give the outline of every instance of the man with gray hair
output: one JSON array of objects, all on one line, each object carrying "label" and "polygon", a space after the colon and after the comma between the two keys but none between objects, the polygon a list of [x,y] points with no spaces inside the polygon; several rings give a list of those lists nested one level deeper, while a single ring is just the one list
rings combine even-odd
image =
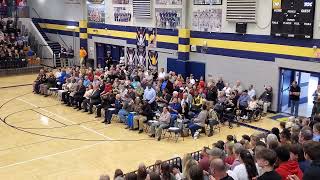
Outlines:
[{"label": "man with gray hair", "polygon": [[313,135],[312,131],[310,127],[305,127],[301,129],[299,135],[299,143],[302,144],[303,144],[308,141],[312,140],[313,136]]}]

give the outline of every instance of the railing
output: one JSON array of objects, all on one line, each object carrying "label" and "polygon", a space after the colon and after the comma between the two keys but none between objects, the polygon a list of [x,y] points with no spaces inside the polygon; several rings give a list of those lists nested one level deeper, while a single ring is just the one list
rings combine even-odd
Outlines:
[{"label": "railing", "polygon": [[[170,159],[162,162],[158,164],[154,164],[150,166],[147,167],[147,171],[151,172],[155,171],[161,167],[159,166],[163,163],[167,163],[172,166],[175,165],[177,165],[179,168],[181,172],[182,170],[182,161],[180,157],[175,157],[177,158]],[[125,176],[131,173],[137,173],[137,170],[126,174],[125,175]]]},{"label": "railing", "polygon": [[[68,49],[68,45],[63,39],[59,33],[57,33],[57,34],[59,38],[63,43],[66,49],[67,47]],[[73,48],[74,48],[74,47],[73,46]]]},{"label": "railing", "polygon": [[201,156],[201,151],[203,150],[200,150],[192,153],[190,153],[193,158],[197,161],[199,161],[201,157],[200,154]]},{"label": "railing", "polygon": [[[35,13],[37,17],[37,18],[42,19],[40,15],[36,10],[37,9],[33,8],[32,9]],[[48,29],[45,23],[42,25],[44,25],[46,29]]]}]

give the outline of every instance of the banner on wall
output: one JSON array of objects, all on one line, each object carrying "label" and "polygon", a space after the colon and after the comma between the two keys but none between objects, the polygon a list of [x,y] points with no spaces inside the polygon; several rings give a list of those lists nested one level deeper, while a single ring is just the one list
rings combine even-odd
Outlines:
[{"label": "banner on wall", "polygon": [[145,68],[146,66],[146,28],[142,27],[138,27],[137,30],[137,37],[136,35],[137,43],[137,52],[136,59],[137,65]]},{"label": "banner on wall", "polygon": [[171,29],[175,29],[180,27],[181,23],[182,9],[176,8],[158,8],[155,10],[156,22],[156,27],[160,28]]},{"label": "banner on wall", "polygon": [[130,67],[134,67],[136,63],[136,61],[135,63],[136,57],[135,58],[136,54],[136,49],[134,48],[127,47],[126,60],[126,64]]},{"label": "banner on wall", "polygon": [[106,14],[105,13],[105,9],[104,0],[87,0],[88,19],[89,22],[96,22],[103,23],[105,22],[105,18]]},{"label": "banner on wall", "polygon": [[158,69],[158,53],[155,51],[150,50],[148,53],[148,69],[152,71],[157,71]]},{"label": "banner on wall", "polygon": [[213,32],[221,32],[222,20],[222,9],[199,9],[195,11],[194,10],[192,17],[192,30],[196,31]]},{"label": "banner on wall", "polygon": [[144,48],[138,48],[137,51],[136,61],[136,65],[143,68],[146,68],[146,49]]},{"label": "banner on wall", "polygon": [[130,4],[130,0],[112,0],[112,3],[115,4]]},{"label": "banner on wall", "polygon": [[16,5],[18,8],[22,7],[26,7],[27,5],[27,0],[16,0]]},{"label": "banner on wall", "polygon": [[81,4],[81,0],[65,0],[64,3],[65,4],[66,4],[69,5],[67,4],[74,5],[80,5]]},{"label": "banner on wall", "polygon": [[131,22],[132,16],[132,14],[130,10],[126,7],[114,7],[114,14],[113,12],[114,17],[114,21],[117,22]]},{"label": "banner on wall", "polygon": [[167,5],[182,5],[182,0],[156,0],[156,4]]},{"label": "banner on wall", "polygon": [[193,0],[193,4],[196,5],[222,5],[222,0]]},{"label": "banner on wall", "polygon": [[157,46],[157,29],[155,28],[148,28],[147,37],[148,35],[148,48],[156,48]]},{"label": "banner on wall", "polygon": [[104,4],[104,0],[87,0],[87,4]]}]

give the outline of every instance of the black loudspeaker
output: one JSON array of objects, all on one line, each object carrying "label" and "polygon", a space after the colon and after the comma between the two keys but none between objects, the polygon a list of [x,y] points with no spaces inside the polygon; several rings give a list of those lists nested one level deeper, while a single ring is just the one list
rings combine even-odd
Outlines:
[{"label": "black loudspeaker", "polygon": [[247,23],[236,23],[236,31],[237,33],[246,34],[247,30]]}]

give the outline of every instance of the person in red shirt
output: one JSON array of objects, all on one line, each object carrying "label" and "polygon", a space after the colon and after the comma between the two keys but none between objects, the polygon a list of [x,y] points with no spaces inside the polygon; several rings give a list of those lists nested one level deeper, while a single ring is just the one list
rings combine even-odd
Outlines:
[{"label": "person in red shirt", "polygon": [[229,165],[231,166],[235,160],[236,158],[236,157],[233,150],[234,144],[235,143],[229,142],[227,144],[226,142],[225,148],[226,146],[226,151],[228,155],[225,159],[224,162]]},{"label": "person in red shirt", "polygon": [[280,165],[276,169],[275,171],[281,176],[282,180],[287,180],[289,176],[295,175],[296,176],[300,179],[304,178],[303,177],[303,173],[300,168],[298,162],[296,161],[289,160],[290,158],[290,154],[289,147],[282,145],[284,146],[277,147],[275,151],[276,151],[278,159],[278,164]]},{"label": "person in red shirt", "polygon": [[201,155],[200,153],[201,159],[199,161],[199,165],[204,171],[209,172],[210,162],[209,157],[209,153],[208,155],[207,150],[211,150],[207,147],[204,147],[202,150]]}]

